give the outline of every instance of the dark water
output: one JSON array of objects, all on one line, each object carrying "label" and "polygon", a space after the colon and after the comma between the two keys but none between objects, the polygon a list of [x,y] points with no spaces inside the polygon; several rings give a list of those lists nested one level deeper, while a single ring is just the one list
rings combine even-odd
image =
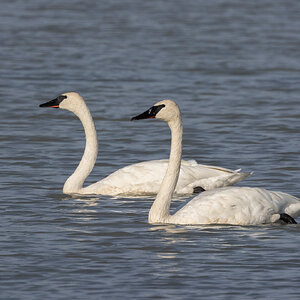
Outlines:
[{"label": "dark water", "polygon": [[[299,225],[246,227],[222,226],[154,226],[147,224],[147,214],[153,198],[70,197],[62,194],[62,183],[74,169],[82,154],[84,139],[81,124],[67,111],[39,109],[39,104],[67,91],[77,91],[85,98],[95,119],[100,144],[97,164],[87,182],[91,183],[130,163],[168,157],[169,133],[166,124],[158,122],[129,122],[129,118],[143,111],[160,99],[173,98],[182,108],[184,127],[183,158],[230,168],[242,168],[256,173],[242,184],[283,191],[299,197],[300,69],[300,1],[275,1],[139,1],[135,0],[95,1],[74,1],[2,0],[0,22],[1,172],[0,299],[233,299],[300,299]],[[184,201],[180,198],[173,206]]]}]

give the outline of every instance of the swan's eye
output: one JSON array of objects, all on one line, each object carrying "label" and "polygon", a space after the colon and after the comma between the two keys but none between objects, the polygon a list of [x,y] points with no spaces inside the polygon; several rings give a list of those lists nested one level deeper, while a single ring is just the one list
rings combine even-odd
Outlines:
[{"label": "swan's eye", "polygon": [[57,96],[59,97],[57,98],[59,102],[59,103],[63,101],[63,100],[67,98],[67,96],[65,95],[59,95],[61,96]]},{"label": "swan's eye", "polygon": [[155,106],[154,106],[150,109],[152,114],[152,115],[156,116],[161,109],[165,107],[165,105],[163,104]]}]

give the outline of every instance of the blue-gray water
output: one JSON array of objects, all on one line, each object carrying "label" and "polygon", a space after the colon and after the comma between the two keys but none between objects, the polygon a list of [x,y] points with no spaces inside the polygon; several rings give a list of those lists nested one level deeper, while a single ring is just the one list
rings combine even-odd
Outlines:
[{"label": "blue-gray water", "polygon": [[[300,2],[289,0],[240,1],[236,0],[189,1],[149,1],[127,0],[103,1],[74,1],[2,0],[0,18],[1,178],[0,299],[238,299],[300,299],[299,225],[271,225],[252,227],[222,226],[155,226],[147,224],[147,214],[154,198],[71,197],[62,194],[62,184],[75,168],[83,152],[84,136],[80,122],[69,112],[56,109],[42,109],[37,106],[65,91],[77,91],[85,98],[95,120],[100,144],[97,164],[87,182],[92,183],[125,165],[140,161],[169,157],[169,131],[166,124],[153,121],[130,122],[129,118],[143,111],[159,100],[166,98],[174,99],[182,109],[184,128],[183,157],[203,163],[255,172],[254,176],[239,184],[283,191],[299,197],[300,93]],[[173,208],[186,199],[173,202]]]}]

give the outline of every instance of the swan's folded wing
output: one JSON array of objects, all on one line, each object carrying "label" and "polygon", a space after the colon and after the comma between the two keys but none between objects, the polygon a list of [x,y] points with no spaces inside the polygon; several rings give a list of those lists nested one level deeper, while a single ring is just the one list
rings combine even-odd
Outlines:
[{"label": "swan's folded wing", "polygon": [[90,186],[95,190],[95,186],[101,186],[101,191],[113,195],[123,194],[132,195],[140,195],[157,194],[168,164],[168,160],[155,160],[151,161],[142,162],[126,166],[114,172],[105,178],[98,182]]},{"label": "swan's folded wing", "polygon": [[180,191],[183,193],[188,192],[195,189],[197,187],[201,187],[205,190],[210,190],[215,188],[219,188],[233,185],[240,181],[244,180],[246,178],[252,174],[253,173],[234,172],[236,173],[233,173],[223,174],[206,178],[203,178],[195,181],[189,184]]},{"label": "swan's folded wing", "polygon": [[[232,185],[242,180],[253,173],[243,173],[238,170],[234,171],[229,169],[213,166],[199,164],[194,160],[182,160],[181,165],[178,182],[175,191],[178,194],[188,194],[193,193],[195,187],[200,186],[206,190],[210,190],[210,189]],[[165,174],[168,164],[168,160],[154,160],[150,161],[142,162],[125,167],[119,170],[107,177],[109,180],[113,179],[116,185],[125,184],[127,185],[129,191],[144,194],[154,194],[158,193],[159,187]]]},{"label": "swan's folded wing", "polygon": [[181,179],[178,184],[176,188],[177,192],[182,194],[189,193],[193,193],[195,187],[201,187],[206,190],[210,190],[216,188],[234,185],[236,183],[246,178],[253,173],[248,173],[240,172],[240,170],[235,170],[235,171],[228,169],[212,166],[202,165],[198,164],[196,165],[182,165],[179,177],[181,176]]},{"label": "swan's folded wing", "polygon": [[280,213],[286,213],[294,217],[300,216],[300,202],[298,198],[285,193],[270,191],[261,188],[241,187],[225,187],[203,192],[194,198],[182,207],[178,209],[176,213],[170,217],[170,222],[181,224],[224,224],[247,225],[254,225],[274,222]]},{"label": "swan's folded wing", "polygon": [[[86,188],[94,191],[101,190],[101,193],[113,195],[123,194],[134,195],[140,195],[157,194],[161,183],[167,169],[168,164],[168,160],[155,160],[142,162],[126,166],[116,171],[97,183],[93,184]],[[175,191],[178,194],[192,194],[194,187],[200,186],[207,190],[217,187],[220,187],[233,184],[249,176],[249,173],[241,173],[227,169],[213,166],[200,165],[194,160],[182,161],[178,182]]]}]

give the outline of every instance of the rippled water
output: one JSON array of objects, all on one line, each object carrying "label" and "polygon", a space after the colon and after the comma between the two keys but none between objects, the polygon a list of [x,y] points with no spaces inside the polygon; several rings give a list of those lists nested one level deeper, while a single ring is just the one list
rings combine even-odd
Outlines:
[{"label": "rippled water", "polygon": [[[139,1],[135,0],[95,1],[71,1],[5,0],[1,2],[0,37],[1,154],[1,206],[0,261],[1,299],[151,299],[199,299],[207,297],[215,299],[300,299],[299,226],[270,225],[253,227],[223,226],[155,226],[147,224],[147,214],[153,198],[70,197],[62,194],[62,183],[74,169],[82,154],[84,143],[84,136],[80,122],[67,111],[39,109],[38,105],[66,91],[77,91],[85,98],[94,118],[98,130],[100,154],[95,169],[87,181],[92,183],[121,167],[134,162],[168,157],[170,132],[165,124],[153,121],[134,123],[128,120],[162,98],[172,98],[181,106],[184,125],[183,158],[230,168],[242,168],[256,173],[240,185],[257,186],[286,192],[299,197],[299,151],[300,115],[299,94],[300,1],[224,1]],[[186,200],[181,198],[173,203],[174,208]]]}]

